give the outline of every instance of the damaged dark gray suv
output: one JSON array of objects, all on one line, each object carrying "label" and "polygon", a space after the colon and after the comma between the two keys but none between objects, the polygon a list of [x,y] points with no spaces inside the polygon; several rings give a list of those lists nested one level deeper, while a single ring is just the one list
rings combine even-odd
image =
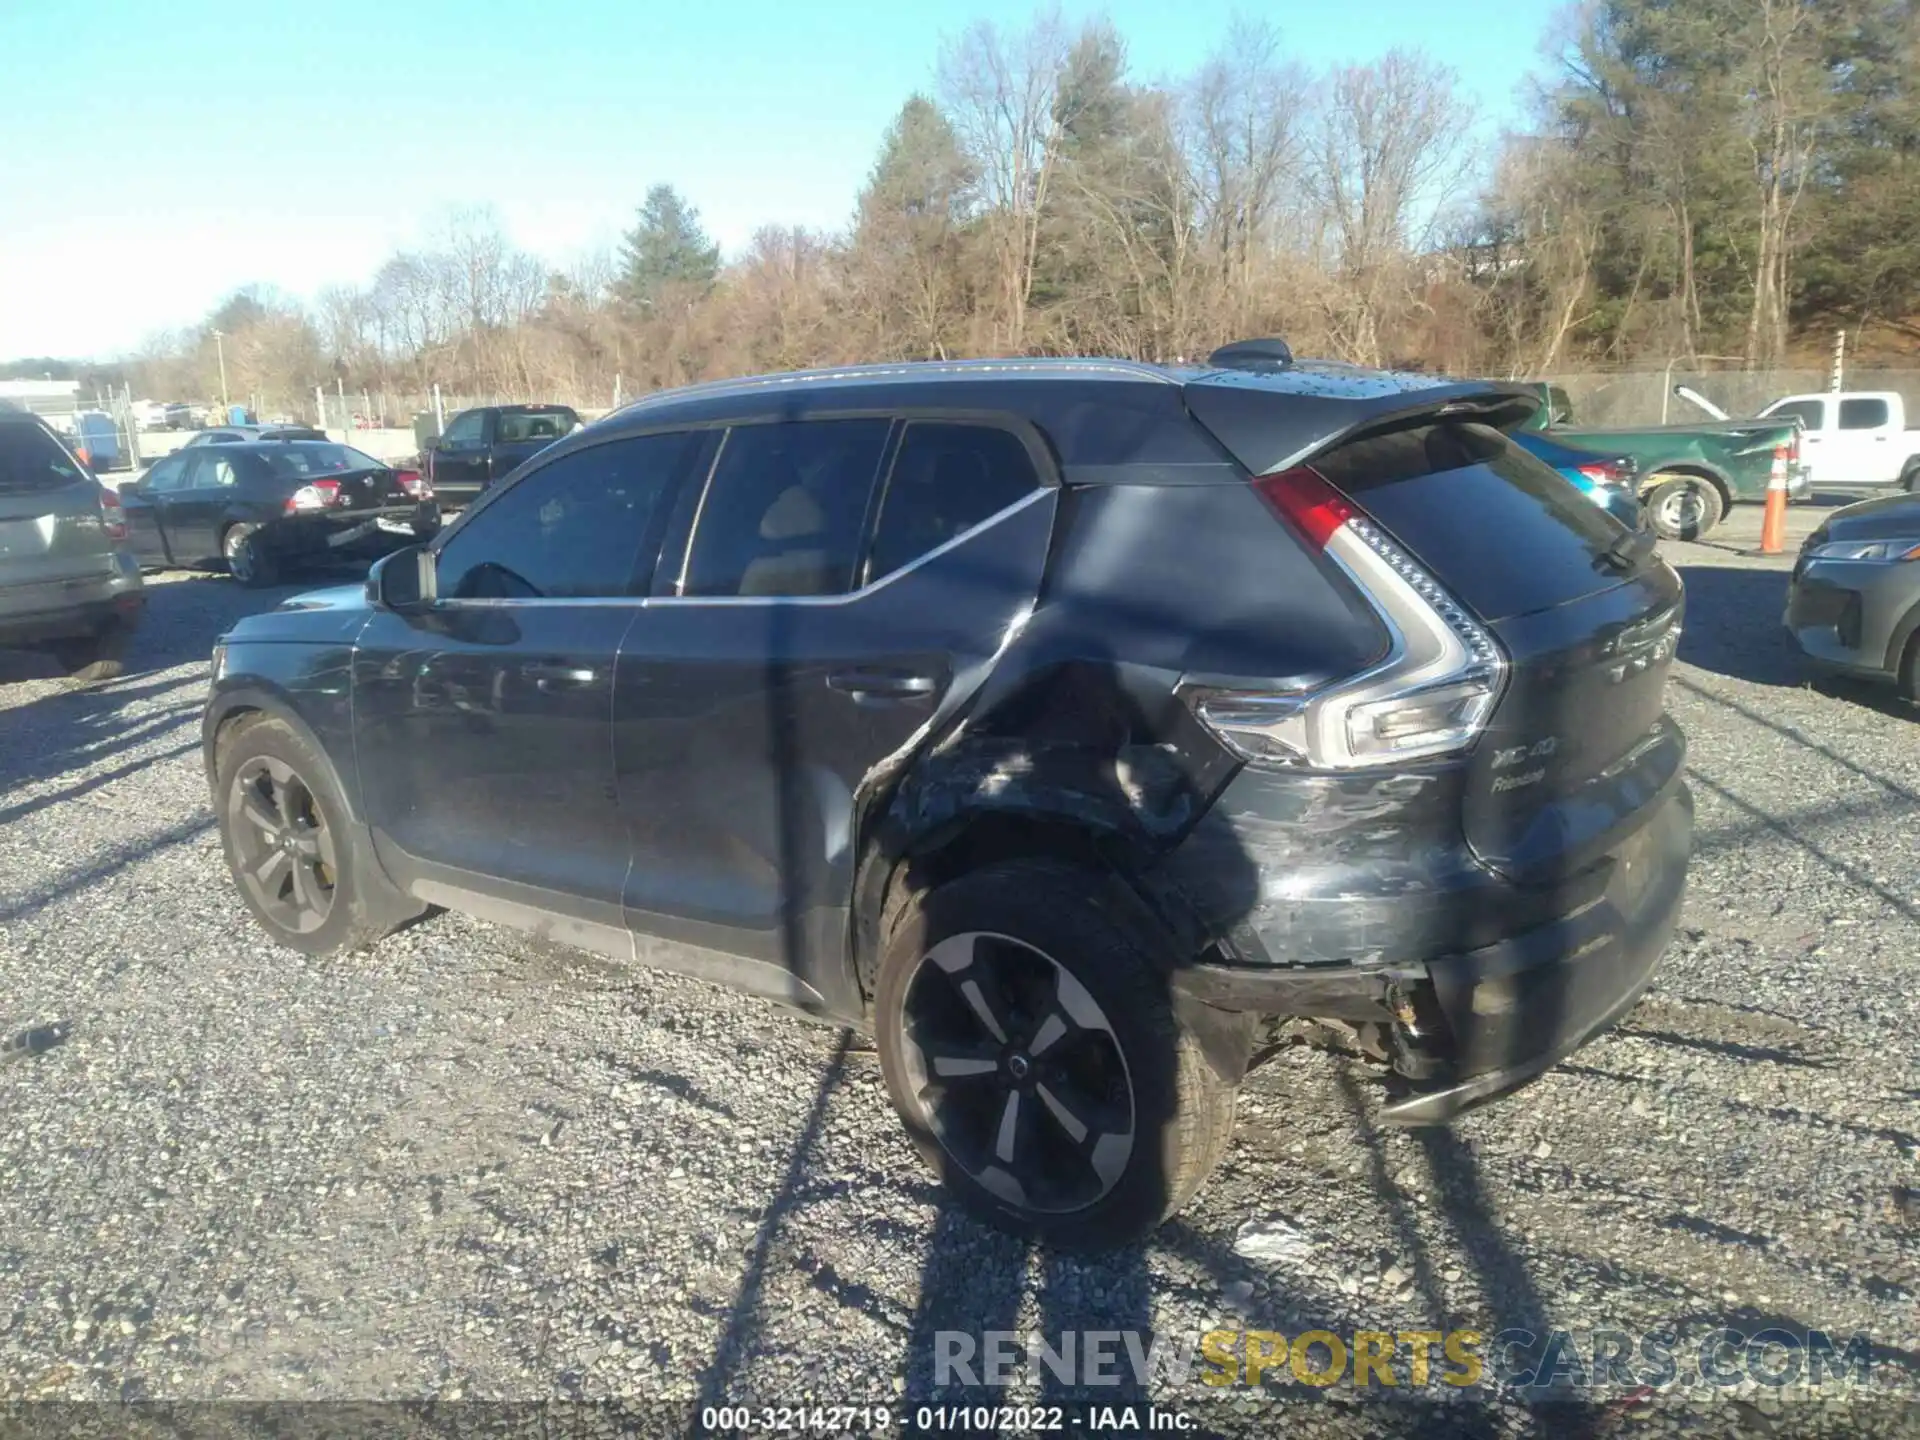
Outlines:
[{"label": "damaged dark gray suv", "polygon": [[1195,369],[1052,360],[867,367],[711,384],[648,397],[554,445],[425,546],[388,556],[361,587],[312,593],[242,622],[218,646],[203,735],[213,797],[239,892],[271,936],[310,955],[365,945],[437,905],[750,991],[871,1033],[911,1136],[954,1192],[992,1220],[1067,1246],[1103,1246],[1141,1234],[1188,1201],[1225,1151],[1246,1066],[1279,1024],[1310,1016],[1377,1061],[1391,1121],[1434,1124],[1522,1086],[1624,1014],[1646,986],[1680,908],[1692,825],[1681,734],[1662,712],[1683,590],[1649,546],[1504,436],[1536,403],[1528,390],[1295,363],[1278,342],[1248,342]]}]

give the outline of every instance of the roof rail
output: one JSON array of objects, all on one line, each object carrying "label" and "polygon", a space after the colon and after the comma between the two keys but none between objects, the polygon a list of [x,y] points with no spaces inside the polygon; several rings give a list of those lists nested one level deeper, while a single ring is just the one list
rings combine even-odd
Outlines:
[{"label": "roof rail", "polygon": [[1270,372],[1292,366],[1294,358],[1291,349],[1283,339],[1273,337],[1235,342],[1215,349],[1208,357],[1208,364],[1216,368]]}]

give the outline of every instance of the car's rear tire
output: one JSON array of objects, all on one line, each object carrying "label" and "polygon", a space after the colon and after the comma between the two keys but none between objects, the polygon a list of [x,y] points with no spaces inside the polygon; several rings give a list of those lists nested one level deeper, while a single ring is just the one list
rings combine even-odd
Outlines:
[{"label": "car's rear tire", "polygon": [[278,718],[262,715],[243,718],[222,738],[216,753],[215,806],[228,865],[245,903],[272,940],[306,955],[325,956],[369,946],[426,908],[392,886],[349,816],[330,767],[297,731]]},{"label": "car's rear tire", "polygon": [[1696,476],[1674,475],[1663,472],[1653,477],[1654,484],[1644,497],[1644,508],[1650,526],[1659,538],[1667,540],[1694,540],[1705,536],[1721,519],[1724,507],[1719,491],[1711,482]]},{"label": "car's rear tire", "polygon": [[1902,698],[1912,704],[1920,705],[1920,632],[1916,632],[1907,642],[1895,673],[1896,688]]},{"label": "car's rear tire", "polygon": [[230,526],[223,534],[221,544],[222,554],[234,579],[247,588],[268,588],[280,582],[280,567],[276,558],[260,540],[258,526],[242,522]]},{"label": "car's rear tire", "polygon": [[45,650],[67,680],[76,685],[94,684],[117,678],[124,673],[126,648],[131,637],[131,626],[123,620],[116,620],[88,636],[55,640],[46,643]]},{"label": "car's rear tire", "polygon": [[994,864],[912,897],[896,916],[881,957],[876,984],[876,1041],[890,1095],[920,1152],[956,1197],[990,1224],[1067,1249],[1094,1249],[1127,1243],[1148,1233],[1189,1201],[1223,1156],[1231,1133],[1237,1085],[1216,1072],[1168,995],[1169,956],[1159,955],[1114,881],[1088,869],[1052,860],[1024,859]]}]

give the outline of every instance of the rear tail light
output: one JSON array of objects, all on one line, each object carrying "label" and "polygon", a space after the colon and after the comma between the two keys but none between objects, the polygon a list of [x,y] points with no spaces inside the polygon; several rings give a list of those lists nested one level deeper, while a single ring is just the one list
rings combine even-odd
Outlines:
[{"label": "rear tail light", "polygon": [[1629,462],[1608,461],[1575,466],[1576,471],[1589,481],[1597,485],[1613,487],[1629,486],[1636,473],[1634,465]]},{"label": "rear tail light", "polygon": [[126,521],[124,504],[117,490],[109,486],[102,485],[100,503],[102,515],[103,531],[108,538],[114,540],[125,540],[129,533]]},{"label": "rear tail light", "polygon": [[1321,769],[1346,769],[1436,757],[1468,749],[1483,731],[1505,685],[1506,658],[1493,638],[1419,563],[1316,471],[1304,467],[1254,480],[1254,487],[1271,508],[1341,569],[1378,613],[1392,639],[1386,655],[1361,673],[1322,685],[1284,692],[1207,690],[1190,696],[1197,716],[1241,756]]},{"label": "rear tail light", "polygon": [[396,472],[396,479],[403,490],[413,499],[422,501],[432,498],[433,490],[430,478],[422,473],[412,470],[401,470]]},{"label": "rear tail light", "polygon": [[327,509],[343,503],[346,497],[341,494],[339,482],[333,479],[319,479],[299,488],[284,503],[284,512],[289,514]]}]

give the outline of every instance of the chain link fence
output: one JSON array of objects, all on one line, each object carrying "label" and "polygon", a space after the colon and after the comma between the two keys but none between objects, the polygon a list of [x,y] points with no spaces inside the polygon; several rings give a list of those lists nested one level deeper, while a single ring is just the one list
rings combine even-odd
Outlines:
[{"label": "chain link fence", "polygon": [[[1688,423],[1709,418],[1691,402],[1673,393],[1676,385],[1690,388],[1736,419],[1751,416],[1775,400],[1794,395],[1826,392],[1833,387],[1829,369],[1720,370],[1708,371],[1677,367],[1669,369],[1603,373],[1556,374],[1546,378],[1564,388],[1572,403],[1576,423],[1583,426],[1638,426]],[[1901,395],[1909,412],[1920,415],[1920,370],[1847,368],[1842,379],[1845,390],[1890,391]]]}]

